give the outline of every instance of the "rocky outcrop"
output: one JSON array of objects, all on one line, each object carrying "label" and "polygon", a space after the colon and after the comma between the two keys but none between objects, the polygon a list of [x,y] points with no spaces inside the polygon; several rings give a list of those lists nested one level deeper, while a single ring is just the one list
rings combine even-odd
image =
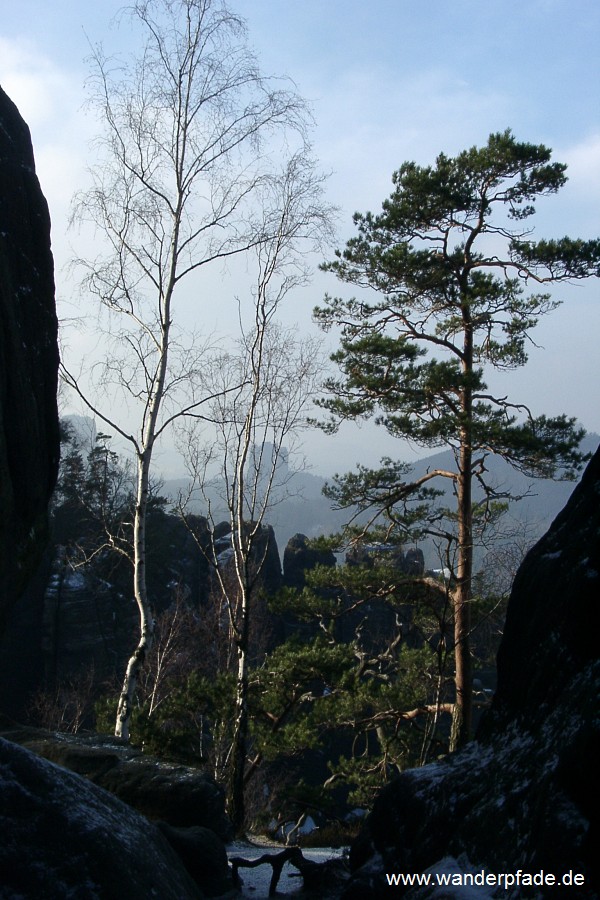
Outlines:
[{"label": "rocky outcrop", "polygon": [[83,776],[111,793],[152,820],[161,820],[174,827],[207,827],[224,841],[231,837],[231,826],[225,814],[223,790],[209,776],[199,769],[161,762],[110,736],[102,735],[72,735],[54,734],[43,730],[16,726],[6,726],[1,730],[4,737],[63,767]]},{"label": "rocky outcrop", "polygon": [[297,532],[288,542],[284,550],[283,565],[283,576],[285,585],[290,587],[301,588],[305,586],[305,572],[314,568],[318,565],[332,567],[336,565],[335,554],[330,550],[320,550],[311,545],[308,536]]},{"label": "rocky outcrop", "polygon": [[45,542],[47,523],[47,505],[56,480],[59,451],[58,417],[56,400],[58,363],[57,326],[54,298],[53,262],[50,247],[50,222],[48,209],[37,179],[29,130],[14,104],[0,88],[0,510],[0,632],[10,607],[35,569]]},{"label": "rocky outcrop", "polygon": [[2,814],[0,818],[0,892],[3,897],[52,898],[76,897],[82,899],[127,900],[200,900],[204,896],[158,829],[119,800],[79,776],[58,767],[23,748],[0,738],[0,793]]},{"label": "rocky outcrop", "polygon": [[[250,566],[260,567],[260,574],[259,578],[262,590],[267,593],[273,593],[281,587],[282,581],[281,567],[278,547],[273,528],[269,525],[262,525],[255,536],[250,557]],[[222,568],[229,563],[233,570],[233,537],[230,522],[224,521],[215,525],[213,537],[215,554]],[[249,523],[248,528],[253,527],[253,523]]]},{"label": "rocky outcrop", "polygon": [[[526,557],[516,577],[511,595],[506,626],[498,658],[498,689],[491,708],[481,725],[476,740],[463,751],[422,769],[408,771],[381,791],[365,829],[352,851],[353,882],[345,897],[389,897],[385,873],[447,872],[459,877],[468,872],[550,874],[558,879],[571,872],[572,883],[561,890],[572,899],[598,897],[598,874],[594,847],[599,846],[598,815],[594,799],[598,794],[600,742],[597,713],[600,667],[596,637],[600,594],[600,449],[595,455],[567,505],[546,534]],[[465,897],[465,887],[394,888],[396,896],[423,897]],[[501,894],[506,897],[546,896],[543,889],[522,883]],[[552,896],[563,896],[560,888],[551,888]]]}]

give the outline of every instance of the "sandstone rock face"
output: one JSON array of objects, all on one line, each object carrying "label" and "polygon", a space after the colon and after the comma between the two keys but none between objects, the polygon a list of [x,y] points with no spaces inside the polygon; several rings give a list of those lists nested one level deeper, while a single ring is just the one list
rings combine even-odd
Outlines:
[{"label": "sandstone rock face", "polygon": [[47,505],[56,480],[59,451],[58,417],[56,400],[58,363],[57,330],[54,296],[53,263],[50,247],[50,222],[47,205],[37,180],[29,131],[14,104],[0,88],[0,511],[0,632],[9,608],[35,569],[45,537]]},{"label": "sandstone rock face", "polygon": [[25,749],[0,738],[0,892],[3,897],[50,898],[78,897],[82,900],[120,900],[124,897],[133,900],[198,900],[204,896],[157,828],[117,799],[84,779],[34,755]]},{"label": "sandstone rock face", "polygon": [[[389,897],[385,873],[460,872],[548,872],[559,878],[570,872],[584,877],[584,884],[546,889],[575,899],[598,897],[598,878],[596,849],[599,845],[597,798],[599,785],[600,734],[597,715],[600,669],[597,641],[600,592],[600,449],[589,465],[565,509],[525,559],[515,579],[508,610],[508,618],[498,658],[498,690],[490,711],[482,722],[476,740],[459,753],[421,769],[408,771],[380,792],[364,833],[352,850],[354,880],[345,897]],[[432,888],[393,888],[398,897],[465,897],[465,888]],[[502,893],[513,898],[547,896],[533,885]]]}]

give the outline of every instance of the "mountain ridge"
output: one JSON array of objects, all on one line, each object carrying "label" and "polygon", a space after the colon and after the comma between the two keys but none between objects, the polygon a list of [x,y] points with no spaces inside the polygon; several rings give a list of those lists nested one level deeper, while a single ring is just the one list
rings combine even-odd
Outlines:
[{"label": "mountain ridge", "polygon": [[[339,532],[350,516],[349,510],[334,510],[329,500],[323,496],[322,491],[329,478],[306,471],[290,471],[285,460],[282,481],[286,482],[285,490],[278,495],[264,520],[274,528],[279,549],[282,554],[289,539],[296,533],[303,533],[310,537]],[[565,505],[579,479],[571,481],[534,478],[524,475],[500,458],[490,454],[486,462],[488,473],[495,485],[524,498],[511,504],[508,514],[531,543],[544,532]],[[419,477],[434,468],[450,468],[455,464],[451,450],[445,450],[410,463],[411,476]],[[164,480],[161,492],[175,503],[180,492],[185,493],[189,485],[189,479],[183,477]],[[590,432],[584,438],[581,445],[582,453],[593,453],[600,443],[600,436]],[[225,503],[219,508],[219,488],[216,482],[210,496],[215,505],[217,519],[227,519]],[[192,511],[203,514],[203,504],[195,499],[191,504]],[[445,495],[452,494],[449,488]]]}]

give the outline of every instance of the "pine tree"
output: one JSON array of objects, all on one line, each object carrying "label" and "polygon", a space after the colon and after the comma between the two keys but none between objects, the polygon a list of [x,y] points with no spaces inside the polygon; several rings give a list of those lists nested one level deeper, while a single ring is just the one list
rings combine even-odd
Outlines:
[{"label": "pine tree", "polygon": [[[333,415],[326,428],[334,432],[342,421],[372,418],[391,434],[426,448],[451,448],[456,462],[450,470],[433,470],[413,481],[406,468],[388,459],[376,471],[364,468],[336,480],[330,492],[344,508],[354,504],[374,517],[383,512],[398,526],[407,506],[418,495],[427,502],[427,490],[442,480],[451,484],[456,504],[432,517],[424,530],[449,539],[447,558],[452,575],[456,696],[452,746],[456,748],[468,739],[471,725],[472,679],[470,647],[474,530],[496,511],[495,503],[507,497],[486,478],[486,458],[495,453],[532,477],[573,477],[584,458],[577,449],[584,433],[571,418],[534,416],[527,407],[487,388],[484,368],[513,369],[526,365],[529,336],[539,319],[558,305],[548,292],[529,292],[530,285],[547,285],[600,275],[600,240],[557,239],[533,241],[527,220],[535,214],[534,200],[555,193],[566,183],[565,165],[552,161],[549,148],[516,141],[510,131],[491,135],[484,148],[473,147],[452,158],[441,154],[432,167],[406,163],[393,175],[394,190],[378,215],[356,213],[354,219],[358,232],[325,268],[345,283],[370,290],[358,299],[325,298],[325,305],[314,312],[323,329],[341,328],[341,348],[332,356],[342,375],[327,382],[328,394],[321,405]],[[473,484],[481,487],[483,499],[474,501]]]}]

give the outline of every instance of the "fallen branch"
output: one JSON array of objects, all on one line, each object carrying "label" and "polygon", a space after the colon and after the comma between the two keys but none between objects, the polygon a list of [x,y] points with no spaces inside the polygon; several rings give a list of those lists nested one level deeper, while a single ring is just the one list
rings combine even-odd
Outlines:
[{"label": "fallen branch", "polygon": [[[339,894],[339,886],[348,879],[349,873],[347,861],[340,858],[333,858],[320,863],[305,859],[299,847],[291,847],[274,854],[266,853],[254,860],[249,860],[239,857],[231,858],[233,884],[239,889],[241,885],[238,869],[242,867],[253,868],[263,864],[270,864],[273,870],[269,890],[269,897],[275,895],[283,867],[287,861],[298,870],[303,879],[305,890],[316,892],[321,896],[333,889],[337,889]],[[290,877],[298,877],[296,874]]]}]

